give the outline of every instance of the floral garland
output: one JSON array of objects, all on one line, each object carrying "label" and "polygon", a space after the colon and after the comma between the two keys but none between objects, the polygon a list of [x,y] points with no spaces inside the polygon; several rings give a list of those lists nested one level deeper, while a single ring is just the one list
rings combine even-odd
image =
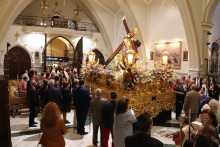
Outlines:
[{"label": "floral garland", "polygon": [[[165,65],[155,66],[151,69],[147,69],[147,67],[145,66],[141,66],[142,62],[140,62],[133,65],[132,70],[135,80],[135,84],[139,84],[143,85],[148,83],[154,80],[155,79],[160,79],[166,81],[173,79],[174,73],[171,65],[163,66]],[[105,70],[104,65],[98,63],[97,61],[95,64],[89,64],[83,65],[81,70],[82,74],[83,77],[86,78],[90,77],[93,75],[100,75],[103,73],[107,76],[105,77],[110,77],[116,81],[120,83],[124,82],[123,81],[123,72],[122,72],[119,70],[115,70],[116,68],[113,70],[106,68]]]}]

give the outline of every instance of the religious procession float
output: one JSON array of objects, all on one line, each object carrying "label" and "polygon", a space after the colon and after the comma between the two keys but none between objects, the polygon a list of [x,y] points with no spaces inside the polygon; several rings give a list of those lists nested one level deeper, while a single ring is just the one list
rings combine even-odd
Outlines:
[{"label": "religious procession float", "polygon": [[[113,53],[106,62],[105,65],[99,64],[99,60],[95,60],[95,53],[91,51],[88,55],[89,60],[86,65],[83,65],[81,71],[83,77],[86,81],[86,86],[92,94],[96,88],[102,88],[102,97],[109,98],[110,92],[115,91],[117,94],[117,100],[121,98],[125,97],[129,98],[129,107],[132,108],[136,116],[138,116],[144,112],[148,112],[154,117],[155,117],[164,110],[168,110],[175,109],[175,93],[169,89],[169,81],[173,80],[174,73],[172,69],[172,65],[167,64],[168,54],[165,50],[163,54],[165,58],[159,62],[155,62],[154,66],[148,68],[147,63],[142,61],[138,61],[139,57],[139,54],[136,47],[140,46],[140,42],[132,37],[138,32],[135,28],[131,33],[126,23],[125,18],[123,18],[123,22],[127,31],[128,35],[124,37],[124,41],[122,43]],[[108,64],[114,57],[117,57],[117,62],[116,62],[110,66],[107,66]],[[120,50],[125,47],[127,49]]]}]

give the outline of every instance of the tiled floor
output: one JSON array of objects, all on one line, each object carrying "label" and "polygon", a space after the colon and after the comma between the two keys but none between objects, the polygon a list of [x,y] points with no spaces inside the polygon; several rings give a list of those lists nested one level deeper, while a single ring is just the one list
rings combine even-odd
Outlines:
[{"label": "tiled floor", "polygon": [[[38,142],[40,138],[40,130],[39,123],[40,115],[34,120],[38,123],[36,128],[29,128],[28,125],[28,114],[22,114],[20,115],[19,115],[14,118],[10,118],[11,123],[12,143],[13,147],[37,147]],[[77,135],[72,125],[73,121],[73,112],[71,111],[72,112],[67,115],[68,120],[71,122],[68,126],[67,124],[68,130],[68,131],[64,136],[66,144],[66,147],[93,147],[92,142],[92,123],[89,122],[91,119],[88,118],[86,124],[85,130],[89,132],[89,134],[84,136]],[[167,128],[173,131],[174,130],[178,130],[176,127],[178,126],[178,122],[174,120],[170,120],[172,121],[167,121],[166,123],[162,124],[159,126],[154,126],[152,130],[152,137],[154,137],[160,140],[164,143],[164,147],[173,147],[175,146],[173,141],[169,138],[159,136],[156,132],[158,130],[163,128]],[[111,143],[109,140],[109,147]]]}]

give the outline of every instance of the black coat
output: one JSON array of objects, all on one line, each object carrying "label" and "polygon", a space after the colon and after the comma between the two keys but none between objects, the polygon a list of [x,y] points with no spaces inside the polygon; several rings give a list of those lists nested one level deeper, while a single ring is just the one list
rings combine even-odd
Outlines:
[{"label": "black coat", "polygon": [[115,100],[111,100],[111,101],[105,104],[104,104],[102,116],[102,120],[104,127],[104,128],[111,129],[113,128],[114,118],[114,113],[116,106],[116,102]]},{"label": "black coat", "polygon": [[45,105],[49,102],[54,102],[60,107],[62,103],[63,99],[63,98],[59,89],[54,87],[48,87],[45,91]]},{"label": "black coat", "polygon": [[36,89],[32,87],[30,87],[28,91],[28,97],[29,107],[33,107],[32,108],[40,106],[39,105],[39,100],[38,93]]},{"label": "black coat", "polygon": [[163,147],[163,143],[157,139],[153,138],[148,134],[140,133],[137,134],[132,136],[130,136],[126,137],[125,140],[125,147]]},{"label": "black coat", "polygon": [[73,92],[73,97],[74,105],[76,109],[84,111],[88,111],[89,107],[90,107],[90,103],[91,99],[89,91],[84,87],[82,86],[78,86],[80,87],[75,88]]}]

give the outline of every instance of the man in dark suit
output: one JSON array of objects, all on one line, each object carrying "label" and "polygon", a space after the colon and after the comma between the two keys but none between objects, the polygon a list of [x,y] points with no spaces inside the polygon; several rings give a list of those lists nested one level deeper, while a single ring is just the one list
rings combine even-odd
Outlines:
[{"label": "man in dark suit", "polygon": [[35,80],[32,79],[30,82],[31,87],[29,88],[28,93],[29,110],[29,127],[37,127],[37,126],[33,124],[37,124],[34,120],[34,119],[37,115],[37,110],[39,103],[39,99],[37,90],[35,88],[37,84]]},{"label": "man in dark suit", "polygon": [[151,137],[150,135],[151,133],[151,129],[153,125],[153,121],[150,114],[148,113],[143,113],[145,114],[141,114],[137,119],[137,125],[140,132],[141,133],[139,133],[135,135],[126,137],[125,140],[125,146],[128,147],[163,147],[163,143],[160,141],[156,139]]},{"label": "man in dark suit", "polygon": [[102,90],[99,88],[98,87],[95,91],[95,95],[96,97],[95,99],[91,101],[90,108],[92,114],[93,122],[93,145],[96,146],[97,146],[98,140],[97,142],[97,138],[99,127],[100,129],[100,134],[101,146],[103,146],[103,136],[102,125],[101,127],[102,123],[102,114],[103,108],[105,103],[107,103],[107,99],[103,98],[102,97]]},{"label": "man in dark suit", "polygon": [[54,87],[54,80],[52,79],[51,78],[48,82],[48,87],[45,91],[45,105],[49,102],[55,102],[59,107],[60,109],[61,107],[61,103],[62,105],[63,98],[59,89]]},{"label": "man in dark suit", "polygon": [[183,90],[183,85],[182,81],[179,81],[177,86],[173,88],[175,89],[173,89],[176,93],[176,104],[175,102],[176,110],[176,119],[177,121],[180,116],[183,106],[185,95],[184,88]]},{"label": "man in dark suit", "polygon": [[110,95],[111,99],[112,100],[105,104],[104,105],[102,114],[103,130],[103,147],[108,147],[109,134],[111,133],[112,139],[112,147],[114,146],[114,144],[113,139],[114,141],[113,131],[114,115],[115,110],[116,106],[116,102],[115,100],[117,96],[118,95],[114,92],[111,92]]},{"label": "man in dark suit", "polygon": [[200,73],[197,73],[197,75],[194,79],[195,83],[197,87],[197,91],[199,91],[200,90],[202,86],[202,81],[204,80],[200,77]]},{"label": "man in dark suit", "polygon": [[197,116],[199,103],[200,103],[200,94],[195,90],[197,90],[197,86],[194,84],[192,84],[191,87],[191,91],[187,92],[186,95],[183,107],[184,112],[185,110],[185,115],[189,117],[189,109],[191,109],[191,121],[195,121]]},{"label": "man in dark suit", "polygon": [[90,105],[91,98],[90,95],[89,91],[82,85],[84,85],[84,81],[82,78],[79,82],[79,87],[75,89],[74,89],[73,93],[74,103],[76,111],[77,123],[77,133],[81,135],[85,135],[89,133],[87,132],[85,132],[85,128],[84,127]]}]

